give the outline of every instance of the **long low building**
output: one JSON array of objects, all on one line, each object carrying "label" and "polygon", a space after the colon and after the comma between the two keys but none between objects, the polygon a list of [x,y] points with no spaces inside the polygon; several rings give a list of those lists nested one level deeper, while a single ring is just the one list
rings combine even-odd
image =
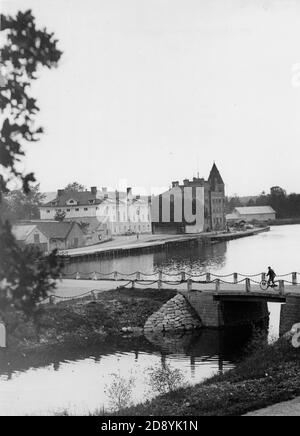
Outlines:
[{"label": "long low building", "polygon": [[242,221],[249,222],[255,221],[262,222],[268,221],[276,219],[276,213],[274,209],[270,206],[251,206],[247,207],[235,207],[232,213],[226,215],[227,223],[231,223],[238,222]]},{"label": "long low building", "polygon": [[79,224],[75,222],[40,221],[36,220],[37,221],[22,222],[13,226],[12,231],[16,239],[20,244],[38,248],[44,252],[49,252],[55,249],[67,249],[80,247],[85,245],[85,236]]}]

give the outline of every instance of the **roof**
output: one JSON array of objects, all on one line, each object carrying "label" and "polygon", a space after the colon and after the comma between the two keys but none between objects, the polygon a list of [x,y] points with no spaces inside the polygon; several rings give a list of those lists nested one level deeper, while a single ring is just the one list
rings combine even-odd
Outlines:
[{"label": "roof", "polygon": [[[94,200],[94,205],[100,204],[103,202],[116,202],[116,191],[108,191],[98,190],[95,194],[90,191],[67,191],[63,192],[59,195],[51,193],[47,193],[45,194],[48,200],[43,202],[42,207],[62,207],[66,206],[70,207],[72,206],[74,207],[91,205],[90,200]],[[129,198],[133,201],[148,202],[148,196],[144,195],[136,196],[138,195],[127,195],[127,192],[123,191],[118,191],[120,202],[125,201]],[[67,205],[68,200],[74,200],[76,203],[73,205]],[[55,204],[51,203],[55,202]]]},{"label": "roof", "polygon": [[40,222],[36,223],[36,226],[47,238],[52,239],[66,239],[73,226],[78,224],[74,222],[62,222],[54,221],[52,222],[48,221],[46,222]]},{"label": "roof", "polygon": [[235,207],[235,210],[240,214],[244,215],[261,214],[274,214],[276,213],[274,209],[270,206],[255,206],[251,207]]},{"label": "roof", "polygon": [[224,184],[223,180],[217,167],[215,163],[214,163],[210,172],[210,174],[208,180],[212,185],[214,189],[215,183],[220,184]]},{"label": "roof", "polygon": [[34,225],[14,225],[12,228],[12,232],[16,239],[16,240],[21,241],[25,241],[30,234],[36,227],[35,223]]},{"label": "roof", "polygon": [[[49,202],[44,204],[43,206],[48,206],[46,207],[53,206],[57,207],[62,206],[66,206],[68,201],[73,200],[77,203],[73,205],[76,206],[88,205],[90,200],[92,200],[96,203],[93,204],[99,204],[101,201],[97,198],[95,194],[93,194],[89,191],[65,191],[67,192],[62,192],[61,195],[57,195],[54,199]],[[55,201],[55,205],[51,204]]]},{"label": "roof", "polygon": [[57,195],[57,192],[45,192],[47,193],[43,193],[44,197],[42,201],[42,203],[43,205],[55,200]]}]

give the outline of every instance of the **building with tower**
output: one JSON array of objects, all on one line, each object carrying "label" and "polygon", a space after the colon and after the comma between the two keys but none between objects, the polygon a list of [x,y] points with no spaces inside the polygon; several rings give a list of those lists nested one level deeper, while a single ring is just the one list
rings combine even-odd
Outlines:
[{"label": "building with tower", "polygon": [[[216,164],[214,163],[207,180],[198,176],[190,180],[184,179],[182,185],[177,181],[172,181],[172,187],[167,191],[152,199],[152,207],[151,212],[153,233],[171,233],[175,234],[182,233],[198,233],[202,232],[223,230],[226,228],[225,205],[225,185]],[[190,217],[197,214],[198,218],[191,221]],[[192,214],[186,212],[190,209]]]}]

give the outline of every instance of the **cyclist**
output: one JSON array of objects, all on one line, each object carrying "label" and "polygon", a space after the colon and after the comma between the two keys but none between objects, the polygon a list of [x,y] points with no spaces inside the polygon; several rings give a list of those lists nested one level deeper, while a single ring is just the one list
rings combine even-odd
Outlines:
[{"label": "cyclist", "polygon": [[277,286],[274,282],[274,281],[276,274],[273,269],[272,269],[269,265],[268,270],[267,276],[269,277],[268,281],[268,285],[273,287]]}]

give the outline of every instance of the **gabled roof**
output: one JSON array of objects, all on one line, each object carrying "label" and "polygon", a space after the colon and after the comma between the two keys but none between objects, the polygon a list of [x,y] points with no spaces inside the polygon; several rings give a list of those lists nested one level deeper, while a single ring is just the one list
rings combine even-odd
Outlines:
[{"label": "gabled roof", "polygon": [[31,225],[30,224],[26,225],[19,225],[17,224],[12,227],[12,232],[15,237],[17,241],[25,241],[31,233],[36,227],[36,225],[35,224]]},{"label": "gabled roof", "polygon": [[[41,207],[64,207],[69,206],[71,207],[86,206],[101,204],[102,202],[113,203],[116,201],[116,191],[104,191],[98,190],[96,194],[91,193],[91,191],[69,191],[63,192],[59,195],[53,195],[53,193],[47,193],[45,194],[49,201],[43,203]],[[135,195],[129,195],[124,191],[119,191],[118,193],[120,202],[130,199],[130,201],[134,201],[139,200],[142,202],[148,201],[148,196],[144,195],[137,196]],[[71,200],[77,202],[73,205],[66,204]],[[94,203],[90,203],[93,199]]]},{"label": "gabled roof", "polygon": [[44,222],[40,222],[36,223],[36,227],[47,237],[50,239],[66,239],[68,236],[73,227],[73,226],[77,225],[80,229],[80,226],[75,222],[60,222],[56,221],[50,222],[51,221]]},{"label": "gabled roof", "polygon": [[[94,204],[99,204],[101,200],[97,199],[97,198],[95,194],[93,194],[89,191],[81,191],[83,192],[75,191],[67,191],[59,195],[54,199],[49,202],[44,204],[43,206],[47,207],[51,207],[53,206],[58,207],[62,207],[67,205],[67,203],[71,200],[73,200],[77,203],[73,205],[75,206],[79,205],[77,206],[90,205],[89,201],[94,201]],[[54,205],[51,203],[55,202],[56,204]]]},{"label": "gabled roof", "polygon": [[238,213],[243,215],[260,214],[265,214],[276,213],[274,209],[270,206],[255,206],[251,207],[235,207],[235,209]]}]

